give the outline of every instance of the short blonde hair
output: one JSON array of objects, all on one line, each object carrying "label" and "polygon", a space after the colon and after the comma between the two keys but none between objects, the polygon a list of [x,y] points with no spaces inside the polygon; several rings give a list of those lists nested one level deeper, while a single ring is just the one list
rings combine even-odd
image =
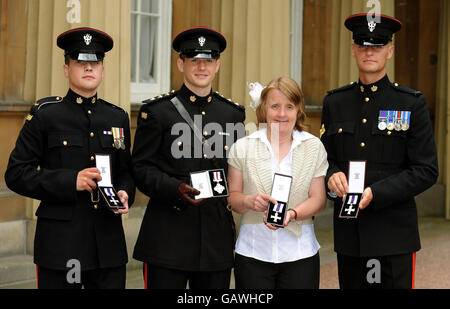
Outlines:
[{"label": "short blonde hair", "polygon": [[304,96],[302,91],[296,82],[292,79],[288,77],[280,77],[271,81],[264,89],[261,93],[260,103],[256,110],[257,122],[258,128],[261,123],[267,123],[267,101],[268,93],[273,89],[277,89],[287,97],[297,108],[297,117],[295,127],[298,131],[304,131],[304,122],[306,118],[306,114],[304,110]]}]

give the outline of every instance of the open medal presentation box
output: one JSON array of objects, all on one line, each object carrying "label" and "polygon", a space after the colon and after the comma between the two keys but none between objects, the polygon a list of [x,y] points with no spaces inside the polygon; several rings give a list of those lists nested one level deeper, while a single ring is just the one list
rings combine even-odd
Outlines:
[{"label": "open medal presentation box", "polygon": [[366,161],[349,161],[349,165],[348,180],[349,191],[346,195],[345,199],[343,203],[340,211],[339,218],[351,219],[355,219],[358,217],[359,209],[359,202],[361,201],[362,195],[364,191],[365,181]]},{"label": "open medal presentation box", "polygon": [[106,154],[96,154],[95,157],[96,166],[100,171],[102,180],[97,183],[98,190],[103,198],[107,207],[114,210],[120,209],[124,209],[125,207],[120,200],[119,196],[114,188],[112,183],[111,170],[111,159],[110,155]]},{"label": "open medal presentation box", "polygon": [[224,169],[213,169],[215,170],[210,170],[190,173],[191,182],[191,186],[196,189],[200,191],[199,195],[195,196],[195,199],[207,198],[226,197],[229,195],[225,172]]},{"label": "open medal presentation box", "polygon": [[278,202],[275,206],[271,201],[269,204],[267,217],[265,222],[275,226],[284,228],[284,222],[288,205],[288,201],[291,187],[292,180],[292,176],[284,175],[276,173],[275,172],[274,176],[271,196]]}]

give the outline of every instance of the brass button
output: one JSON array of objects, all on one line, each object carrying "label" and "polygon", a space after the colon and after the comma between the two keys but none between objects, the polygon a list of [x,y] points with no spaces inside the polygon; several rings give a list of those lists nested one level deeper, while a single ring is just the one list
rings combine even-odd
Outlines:
[{"label": "brass button", "polygon": [[204,159],[207,159],[207,155],[205,153],[203,156]]},{"label": "brass button", "polygon": [[397,83],[393,84],[397,87],[400,85]]},{"label": "brass button", "polygon": [[369,102],[370,100],[367,96],[365,99],[365,102]]},{"label": "brass button", "polygon": [[201,114],[204,116],[206,115],[206,112],[204,111],[203,110]]},{"label": "brass button", "polygon": [[98,209],[98,204],[94,204],[94,209]]},{"label": "brass button", "polygon": [[362,119],[362,123],[365,124],[367,123],[367,119],[363,118],[365,119]]},{"label": "brass button", "polygon": [[63,141],[63,145],[66,146],[68,145],[68,142],[67,141]]},{"label": "brass button", "polygon": [[91,112],[93,111],[89,110],[86,112],[90,115],[93,113]]},{"label": "brass button", "polygon": [[226,151],[230,148],[226,145],[225,144],[224,148]]},{"label": "brass button", "polygon": [[206,136],[208,136],[208,132],[206,131],[204,131],[203,135]]},{"label": "brass button", "polygon": [[182,142],[180,141],[178,141],[177,145],[180,146],[182,146]]},{"label": "brass button", "polygon": [[94,161],[95,159],[94,155],[93,157],[92,155],[90,158],[91,161]]},{"label": "brass button", "polygon": [[363,142],[362,141],[360,145],[363,149],[365,147],[365,143]]},{"label": "brass button", "polygon": [[94,138],[94,133],[92,131],[90,134],[91,139],[93,136]]},{"label": "brass button", "polygon": [[393,132],[389,131],[388,130],[387,135],[391,135],[392,133]]},{"label": "brass button", "polygon": [[338,133],[342,133],[343,131],[343,129],[341,127],[338,131]]}]

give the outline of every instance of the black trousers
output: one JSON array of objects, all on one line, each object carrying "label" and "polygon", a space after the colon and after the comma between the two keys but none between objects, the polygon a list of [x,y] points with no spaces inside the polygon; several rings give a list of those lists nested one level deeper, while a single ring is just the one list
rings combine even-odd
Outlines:
[{"label": "black trousers", "polygon": [[125,289],[126,279],[126,265],[121,266],[114,268],[109,268],[81,271],[80,280],[78,284],[70,274],[68,280],[68,271],[64,270],[55,270],[46,268],[36,265],[37,289],[80,289],[83,287],[86,289]]},{"label": "black trousers", "polygon": [[368,289],[372,288],[385,289],[414,289],[415,261],[415,253],[409,253],[407,254],[377,257],[354,257],[337,254],[338,266],[339,284],[341,289]]},{"label": "black trousers", "polygon": [[208,271],[202,272],[198,271],[187,271],[167,268],[148,263],[143,263],[143,272],[145,287],[145,289],[186,289],[189,282],[189,289],[229,289],[230,283],[231,269],[227,269],[222,271]]},{"label": "black trousers", "polygon": [[292,262],[280,263],[272,263],[266,262],[236,254],[235,259],[235,268],[234,272],[235,276],[236,289],[318,289],[320,277],[320,261],[319,252],[311,257]]}]

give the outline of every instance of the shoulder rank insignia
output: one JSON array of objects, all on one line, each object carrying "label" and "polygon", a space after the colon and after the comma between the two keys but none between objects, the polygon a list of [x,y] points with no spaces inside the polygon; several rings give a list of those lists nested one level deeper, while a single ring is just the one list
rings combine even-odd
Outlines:
[{"label": "shoulder rank insignia", "polygon": [[230,99],[225,98],[224,96],[217,91],[213,94],[215,94],[217,98],[218,98],[222,101],[226,102],[230,104],[241,111],[244,111],[245,113],[245,106],[243,106],[235,102],[234,102]]},{"label": "shoulder rank insignia", "polygon": [[401,85],[397,83],[391,83],[391,86],[395,89],[402,92],[406,93],[411,94],[417,97],[418,96],[422,95],[422,92],[406,87]]},{"label": "shoulder rank insignia", "polygon": [[[38,111],[45,106],[50,105],[48,104],[60,103],[63,99],[63,97],[57,96],[52,96],[50,97],[46,97],[38,100],[31,106],[30,113],[29,117],[30,116],[34,116],[36,113]],[[29,119],[31,120],[32,117]],[[27,119],[28,121],[28,116]]]},{"label": "shoulder rank insignia", "polygon": [[163,99],[168,99],[172,98],[175,94],[175,90],[173,90],[167,93],[163,94],[162,94],[146,100],[144,101],[141,102],[143,103],[155,103]]},{"label": "shoulder rank insignia", "polygon": [[327,92],[328,94],[329,95],[346,90],[350,89],[356,86],[358,84],[354,82],[351,83],[342,87],[331,90],[330,90]]}]

